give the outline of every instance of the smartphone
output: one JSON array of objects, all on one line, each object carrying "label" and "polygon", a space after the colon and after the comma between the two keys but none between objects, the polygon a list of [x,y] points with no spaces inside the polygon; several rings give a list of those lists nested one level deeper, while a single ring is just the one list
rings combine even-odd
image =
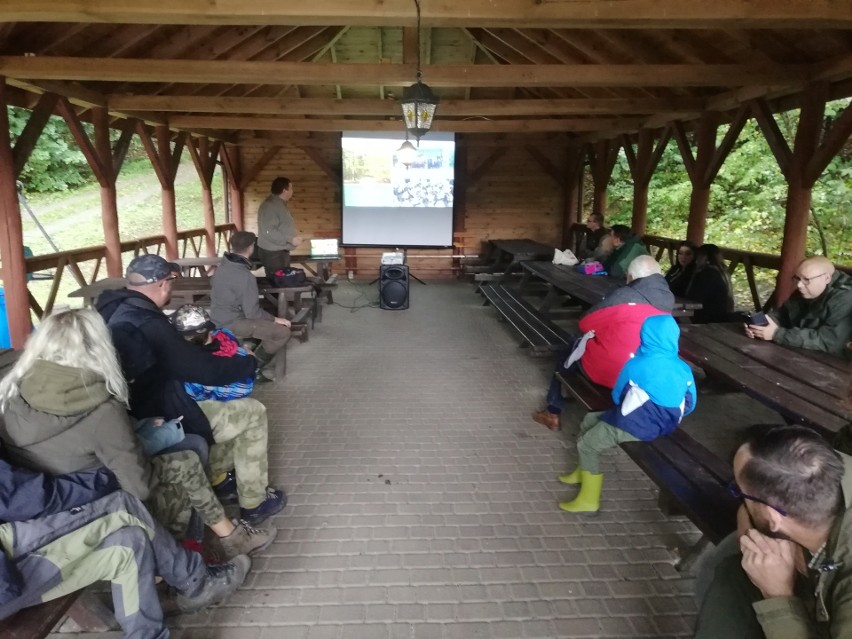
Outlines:
[{"label": "smartphone", "polygon": [[749,315],[748,320],[748,325],[759,326],[768,326],[769,322],[764,312],[759,311]]}]

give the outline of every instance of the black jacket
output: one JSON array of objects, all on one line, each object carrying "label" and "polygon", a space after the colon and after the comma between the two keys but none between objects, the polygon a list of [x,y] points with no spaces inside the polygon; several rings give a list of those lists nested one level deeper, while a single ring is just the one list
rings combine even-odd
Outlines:
[{"label": "black jacket", "polygon": [[729,313],[733,310],[733,304],[732,293],[727,279],[717,268],[707,267],[695,272],[685,293],[685,298],[702,303],[702,309],[696,310],[692,319],[693,323],[700,323],[723,322],[727,321]]},{"label": "black jacket", "polygon": [[216,356],[207,350],[185,340],[156,305],[146,295],[126,289],[104,291],[96,302],[96,308],[109,326],[129,386],[131,414],[138,418],[161,416],[171,419],[184,415],[183,430],[204,436],[212,445],[213,441],[208,421],[195,403],[183,390],[184,381],[213,386],[223,386],[252,376],[256,372],[257,363],[254,357],[225,358]]},{"label": "black jacket", "polygon": [[678,262],[666,273],[665,278],[673,294],[677,297],[686,297],[686,291],[692,278],[694,271],[694,262],[690,262],[684,269]]}]

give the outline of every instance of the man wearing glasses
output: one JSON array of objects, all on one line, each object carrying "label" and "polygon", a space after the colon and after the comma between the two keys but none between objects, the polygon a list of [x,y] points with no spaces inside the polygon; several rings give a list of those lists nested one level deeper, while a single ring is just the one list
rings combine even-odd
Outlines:
[{"label": "man wearing glasses", "polygon": [[695,639],[749,638],[784,639],[852,638],[852,458],[837,452],[816,432],[800,426],[763,426],[752,427],[733,458],[734,479],[730,491],[743,501],[740,513],[738,531],[720,544],[712,580],[705,595],[697,585],[697,597],[703,595]]},{"label": "man wearing glasses", "polygon": [[825,257],[814,257],[805,260],[798,266],[793,277],[797,290],[781,307],[766,315],[767,326],[747,325],[745,330],[748,337],[770,341],[785,345],[822,351],[843,357],[848,342],[852,339],[852,277],[835,269],[834,265]]}]

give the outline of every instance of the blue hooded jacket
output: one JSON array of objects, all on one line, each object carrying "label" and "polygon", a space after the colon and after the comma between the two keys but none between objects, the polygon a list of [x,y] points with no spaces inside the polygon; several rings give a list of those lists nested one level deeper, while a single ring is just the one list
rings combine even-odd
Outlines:
[{"label": "blue hooded jacket", "polygon": [[647,318],[643,324],[640,335],[641,343],[636,353],[624,366],[612,391],[612,397],[617,406],[601,415],[600,419],[631,434],[642,441],[652,441],[658,437],[671,433],[685,416],[694,410],[697,399],[694,377],[688,365],[678,357],[679,326],[670,315],[658,315]]}]

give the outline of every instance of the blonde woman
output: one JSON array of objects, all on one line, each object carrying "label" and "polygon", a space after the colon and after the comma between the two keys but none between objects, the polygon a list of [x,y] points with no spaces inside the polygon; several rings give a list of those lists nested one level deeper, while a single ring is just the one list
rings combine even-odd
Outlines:
[{"label": "blonde woman", "polygon": [[0,406],[4,419],[0,427],[0,435],[12,463],[49,474],[62,474],[104,466],[113,473],[124,490],[144,501],[155,517],[176,536],[184,536],[192,507],[199,512],[204,521],[219,538],[227,556],[247,554],[265,547],[274,539],[274,532],[249,527],[245,522],[234,522],[227,518],[210,485],[198,456],[194,452],[184,451],[146,458],[134,432],[132,419],[127,415],[128,391],[107,327],[97,312],[86,309],[75,309],[52,315],[44,320],[29,340],[20,359],[0,384]]}]

